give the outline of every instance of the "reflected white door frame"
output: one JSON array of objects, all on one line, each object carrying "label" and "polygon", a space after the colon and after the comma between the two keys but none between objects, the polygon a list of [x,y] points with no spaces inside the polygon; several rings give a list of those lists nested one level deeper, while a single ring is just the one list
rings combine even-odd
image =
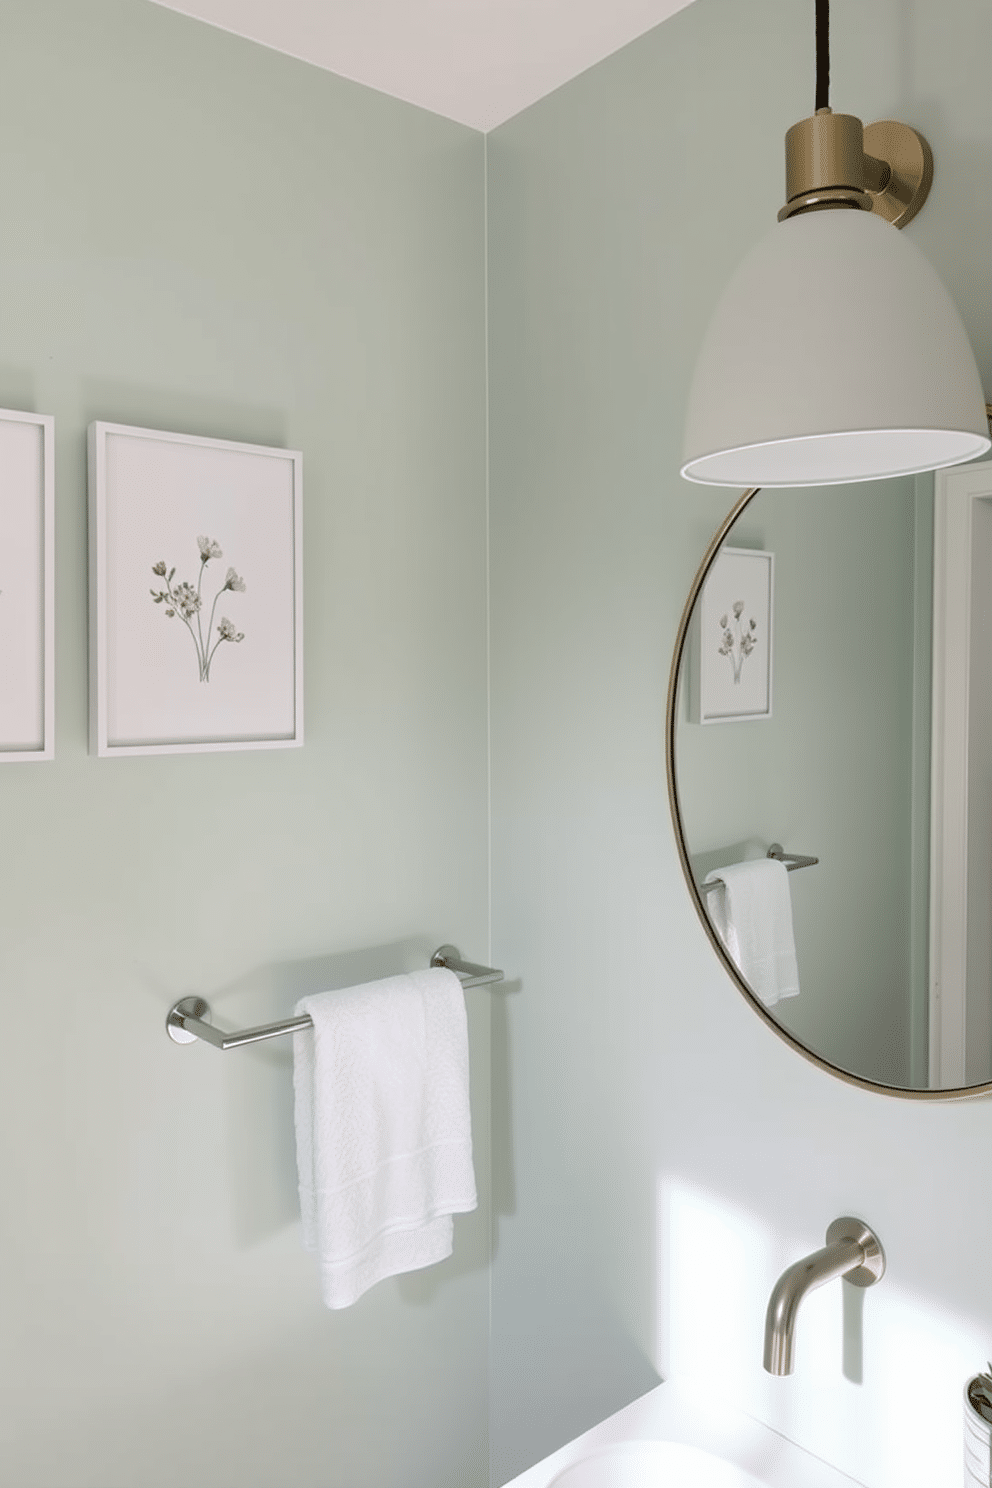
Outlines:
[{"label": "reflected white door frame", "polygon": [[[971,1084],[966,1072],[968,1040],[969,736],[972,702],[971,689],[973,589],[973,540],[977,502],[992,501],[992,462],[987,461],[935,473],[934,533],[930,889],[929,1082],[932,1088]],[[981,824],[992,840],[992,821]]]}]

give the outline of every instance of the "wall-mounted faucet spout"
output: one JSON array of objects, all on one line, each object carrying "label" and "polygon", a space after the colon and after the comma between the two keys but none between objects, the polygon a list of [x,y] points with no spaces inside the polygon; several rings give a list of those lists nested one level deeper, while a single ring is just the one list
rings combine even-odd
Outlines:
[{"label": "wall-mounted faucet spout", "polygon": [[774,1375],[786,1375],[793,1371],[795,1319],[802,1299],[811,1290],[837,1277],[844,1277],[855,1286],[868,1287],[881,1278],[885,1269],[884,1252],[876,1234],[862,1221],[848,1216],[833,1221],[826,1230],[826,1246],[789,1267],[778,1280],[771,1294],[766,1315],[764,1350],[764,1369]]}]

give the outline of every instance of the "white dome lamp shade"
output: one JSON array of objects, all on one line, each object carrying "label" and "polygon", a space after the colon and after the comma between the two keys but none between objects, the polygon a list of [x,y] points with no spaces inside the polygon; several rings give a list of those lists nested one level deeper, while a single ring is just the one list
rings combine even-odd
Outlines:
[{"label": "white dome lamp shade", "polygon": [[929,148],[916,131],[890,120],[864,129],[859,119],[823,108],[787,133],[787,200],[776,227],[751,251],[727,286],[704,338],[689,393],[682,474],[692,482],[739,487],[785,487],[878,479],[941,468],[978,457],[992,448],[984,391],[968,337],[952,299],[922,252],[896,229],[923,205],[933,175]]}]

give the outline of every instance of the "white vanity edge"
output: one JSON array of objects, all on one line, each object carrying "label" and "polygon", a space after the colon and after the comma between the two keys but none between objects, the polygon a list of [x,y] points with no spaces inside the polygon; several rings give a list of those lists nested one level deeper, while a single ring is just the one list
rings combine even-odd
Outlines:
[{"label": "white vanity edge", "polygon": [[771,1488],[864,1488],[857,1481],[802,1449],[763,1424],[716,1401],[702,1401],[699,1396],[672,1382],[667,1381],[508,1482],[502,1488],[548,1488],[555,1476],[593,1452],[624,1441],[667,1440],[680,1442],[711,1452],[759,1478]]}]

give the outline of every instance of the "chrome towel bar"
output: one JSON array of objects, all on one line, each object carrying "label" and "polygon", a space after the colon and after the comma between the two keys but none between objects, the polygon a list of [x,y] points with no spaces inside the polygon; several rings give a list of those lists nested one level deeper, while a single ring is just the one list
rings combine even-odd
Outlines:
[{"label": "chrome towel bar", "polygon": [[[817,865],[819,861],[819,857],[787,853],[779,843],[772,843],[768,849],[765,857],[780,861],[785,864],[787,872],[792,872],[799,869]],[[722,882],[718,879],[700,885],[701,892],[707,894],[718,888],[723,887]]]},{"label": "chrome towel bar", "polygon": [[[166,1020],[166,1027],[170,1038],[178,1044],[202,1040],[223,1051],[302,1030],[313,1026],[309,1016],[296,1017],[243,1030],[226,1033],[212,1026],[210,1005],[199,996],[190,996],[179,1000],[170,1010]],[[503,971],[460,960],[454,946],[442,945],[431,957],[430,966],[448,968],[457,975],[466,989],[501,982]]]}]

